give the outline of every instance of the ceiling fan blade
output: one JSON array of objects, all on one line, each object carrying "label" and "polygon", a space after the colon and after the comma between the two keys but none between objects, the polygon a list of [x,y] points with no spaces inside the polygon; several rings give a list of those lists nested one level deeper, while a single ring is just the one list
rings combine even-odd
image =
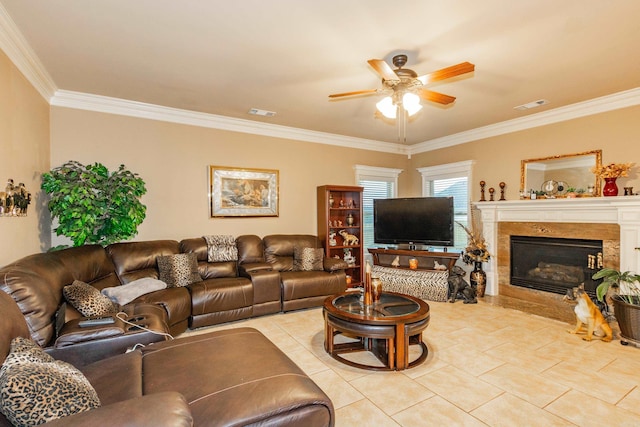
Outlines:
[{"label": "ceiling fan blade", "polygon": [[418,77],[419,80],[425,85],[429,83],[443,80],[448,79],[453,77],[475,71],[475,65],[468,62],[464,62],[459,64],[458,64]]},{"label": "ceiling fan blade", "polygon": [[378,89],[371,89],[367,90],[363,90],[350,92],[334,94],[329,95],[329,98],[335,98],[351,96],[377,93]]},{"label": "ceiling fan blade", "polygon": [[367,61],[371,66],[384,80],[389,81],[400,81],[398,76],[392,69],[384,60],[375,59],[371,59]]},{"label": "ceiling fan blade", "polygon": [[425,100],[447,105],[454,102],[456,98],[455,97],[436,92],[424,88],[420,89],[418,93],[421,98]]}]

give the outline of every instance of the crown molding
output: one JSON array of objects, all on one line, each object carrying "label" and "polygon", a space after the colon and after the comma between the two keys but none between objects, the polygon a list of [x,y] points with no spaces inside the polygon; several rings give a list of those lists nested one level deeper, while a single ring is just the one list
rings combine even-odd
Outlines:
[{"label": "crown molding", "polygon": [[140,102],[70,91],[57,90],[51,100],[51,105],[148,119],[223,130],[301,141],[398,154],[407,155],[408,146],[374,140],[344,136],[328,133],[234,118],[224,116],[178,109]]},{"label": "crown molding", "polygon": [[539,113],[486,126],[455,134],[422,142],[409,147],[409,155],[441,149],[482,139],[565,121],[628,107],[640,104],[640,87],[554,109]]},{"label": "crown molding", "polygon": [[138,102],[70,91],[58,90],[53,80],[29,45],[0,1],[0,47],[19,70],[50,105],[95,111],[225,130],[328,145],[406,155],[410,158],[412,154],[426,152],[550,124],[614,110],[640,104],[640,87],[610,95],[486,126],[455,134],[429,140],[409,146],[400,144],[333,134],[216,115],[183,110]]},{"label": "crown molding", "polygon": [[0,48],[47,102],[49,102],[56,90],[56,86],[52,79],[17,27],[15,23],[1,3],[0,4]]}]

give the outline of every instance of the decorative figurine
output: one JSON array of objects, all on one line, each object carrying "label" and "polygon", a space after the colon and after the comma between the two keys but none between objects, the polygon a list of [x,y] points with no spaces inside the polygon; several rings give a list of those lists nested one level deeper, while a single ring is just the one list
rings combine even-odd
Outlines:
[{"label": "decorative figurine", "polygon": [[343,229],[338,232],[338,233],[343,239],[343,245],[345,246],[349,246],[358,245],[359,241],[359,238],[355,235],[349,233],[345,230]]},{"label": "decorative figurine", "polygon": [[490,197],[489,201],[494,201],[494,197],[495,189],[492,187],[490,187],[488,191],[489,191]]},{"label": "decorative figurine", "polygon": [[400,257],[398,256],[396,256],[392,262],[391,265],[394,267],[399,267],[400,263]]},{"label": "decorative figurine", "polygon": [[335,231],[331,231],[329,234],[329,246],[337,246],[337,242],[335,238],[336,237],[336,233]]},{"label": "decorative figurine", "polygon": [[506,185],[505,182],[501,182],[499,183],[500,191],[500,197],[499,201],[504,201],[506,200],[504,196],[505,189]]},{"label": "decorative figurine", "polygon": [[353,226],[354,222],[354,217],[352,213],[349,213],[347,216],[346,221],[348,226]]},{"label": "decorative figurine", "polygon": [[481,182],[480,180],[481,196],[480,201],[486,201],[485,196],[485,186],[486,184],[484,180],[482,180]]}]

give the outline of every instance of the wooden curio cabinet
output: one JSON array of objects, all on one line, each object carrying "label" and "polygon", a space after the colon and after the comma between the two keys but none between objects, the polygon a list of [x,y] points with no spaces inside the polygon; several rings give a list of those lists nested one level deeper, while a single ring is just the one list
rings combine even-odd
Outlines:
[{"label": "wooden curio cabinet", "polygon": [[351,186],[325,185],[317,188],[317,233],[323,244],[328,257],[344,259],[349,265],[346,272],[352,279],[350,287],[362,286],[364,274],[363,232],[362,221],[363,217],[362,210],[362,201],[363,187]]}]

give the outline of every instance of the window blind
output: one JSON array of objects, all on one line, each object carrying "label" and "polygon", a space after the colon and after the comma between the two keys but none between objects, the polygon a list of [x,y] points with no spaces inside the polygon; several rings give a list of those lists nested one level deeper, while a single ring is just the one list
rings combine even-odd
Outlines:
[{"label": "window blind", "polygon": [[[455,178],[435,179],[431,181],[431,189],[430,194],[436,197],[454,197],[454,220],[468,227],[468,178],[464,176]],[[467,243],[467,233],[458,225],[454,223],[454,238],[455,248],[461,250],[465,248]]]},{"label": "window blind", "polygon": [[383,180],[377,180],[363,179],[359,181],[359,185],[363,187],[363,221],[362,226],[363,228],[364,248],[374,247],[373,199],[384,199],[394,197],[394,182]]}]

